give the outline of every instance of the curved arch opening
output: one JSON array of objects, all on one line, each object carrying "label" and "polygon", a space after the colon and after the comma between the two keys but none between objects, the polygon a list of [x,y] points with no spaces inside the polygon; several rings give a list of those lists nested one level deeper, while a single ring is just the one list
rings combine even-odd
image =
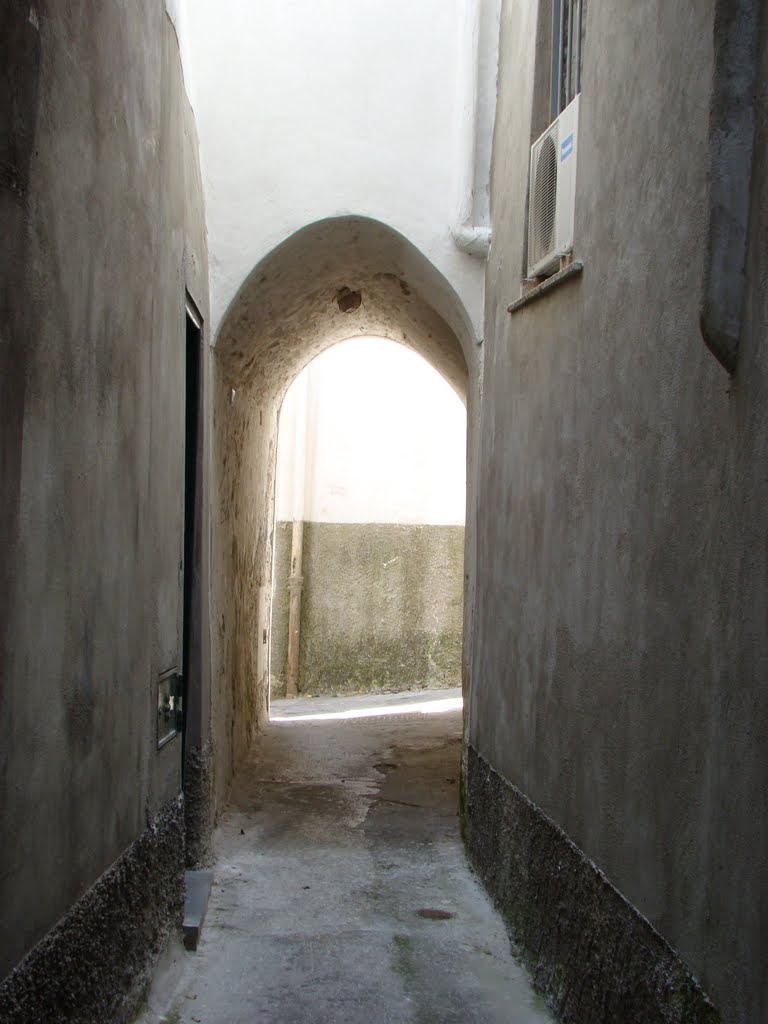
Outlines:
[{"label": "curved arch opening", "polygon": [[[216,801],[220,803],[236,765],[242,761],[259,726],[268,720],[271,582],[274,542],[274,504],[278,416],[285,392],[301,370],[323,351],[340,342],[364,336],[390,339],[415,351],[436,369],[468,406],[467,450],[472,463],[473,389],[478,379],[478,348],[468,315],[455,292],[426,256],[401,235],[380,222],[360,217],[342,217],[321,221],[301,229],[270,252],[247,277],[221,323],[216,340],[212,479],[218,507],[213,509],[213,557],[217,565],[212,596],[212,685],[214,689],[213,743],[217,752]],[[467,569],[465,563],[463,633],[467,636]]]},{"label": "curved arch opening", "polygon": [[221,369],[231,386],[255,385],[281,395],[298,372],[325,348],[352,337],[377,336],[404,343],[424,356],[460,394],[465,394],[475,340],[469,318],[455,291],[429,260],[400,233],[371,218],[347,216],[322,220],[297,231],[260,261],[238,291],[219,328],[216,349]]},{"label": "curved arch opening", "polygon": [[[375,705],[375,695],[420,691],[422,698],[460,693],[463,602],[463,562],[466,491],[466,408],[443,377],[418,354],[385,338],[359,338],[340,343],[314,359],[291,383],[280,409],[277,459],[269,671],[271,716],[301,713],[281,701],[287,697],[360,698]],[[334,700],[328,709],[348,711],[344,701]]]}]

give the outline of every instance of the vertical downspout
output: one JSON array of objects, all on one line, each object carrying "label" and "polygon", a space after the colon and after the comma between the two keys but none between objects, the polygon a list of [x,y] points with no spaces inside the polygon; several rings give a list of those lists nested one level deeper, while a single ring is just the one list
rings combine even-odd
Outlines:
[{"label": "vertical downspout", "polygon": [[755,112],[760,11],[760,0],[716,0],[713,36],[714,50],[714,77],[710,113],[709,138],[709,202],[700,326],[703,339],[712,353],[730,374],[735,373],[740,339],[755,128]]},{"label": "vertical downspout", "polygon": [[301,612],[303,581],[302,568],[307,464],[308,396],[308,373],[304,372],[297,380],[296,411],[293,466],[294,472],[292,529],[290,573],[288,580],[289,602],[287,665],[286,677],[286,698],[296,698],[298,694]]},{"label": "vertical downspout", "polygon": [[303,583],[302,568],[303,546],[303,520],[294,518],[292,525],[291,569],[288,582],[289,600],[288,646],[286,688],[286,697],[293,698],[298,696],[299,653],[300,645],[301,603]]},{"label": "vertical downspout", "polygon": [[[460,100],[459,116],[462,136],[461,177],[459,182],[456,221],[450,230],[453,241],[460,250],[479,259],[486,259],[490,248],[491,232],[486,213],[479,208],[478,191],[486,186],[484,180],[490,173],[490,155],[487,159],[488,167],[479,172],[478,165],[486,162],[478,138],[492,133],[492,111],[489,125],[480,115],[484,100],[480,91],[489,88],[481,54],[492,64],[494,77],[493,90],[495,98],[495,76],[498,63],[498,27],[500,0],[465,0],[463,7],[464,17],[462,28],[462,51],[459,64]],[[488,50],[487,34],[489,24],[495,27],[494,45]]]}]

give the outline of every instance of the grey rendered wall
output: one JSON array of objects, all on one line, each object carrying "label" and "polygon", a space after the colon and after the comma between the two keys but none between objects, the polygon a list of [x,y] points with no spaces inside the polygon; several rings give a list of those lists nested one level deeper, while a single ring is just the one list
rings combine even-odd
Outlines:
[{"label": "grey rendered wall", "polygon": [[[157,752],[155,726],[157,674],[180,663],[183,507],[185,287],[207,315],[207,257],[194,121],[185,96],[176,38],[160,0],[120,5],[10,2],[0,13],[3,88],[0,166],[0,333],[2,436],[0,811],[5,839],[0,853],[1,977],[35,944],[117,859],[162,834],[184,843],[177,812],[182,758],[178,738]],[[136,924],[157,936],[163,914],[178,912],[176,891],[159,910],[136,911]],[[45,972],[67,971],[73,954],[60,935]],[[149,869],[179,873],[183,849]],[[113,899],[132,901],[120,888],[120,867]],[[79,945],[80,971],[89,947]]]},{"label": "grey rendered wall", "polygon": [[738,370],[730,380],[702,343],[698,325],[706,225],[709,107],[713,68],[713,2],[622,2],[617,5],[587,4],[581,105],[575,255],[584,262],[583,276],[511,316],[505,306],[520,295],[529,143],[544,126],[531,116],[536,3],[504,3],[492,189],[493,244],[488,267],[484,390],[477,512],[477,576],[470,741],[476,753],[559,827],[681,955],[729,1022],[754,1022],[768,1017],[766,979],[767,717],[767,446],[765,25],[744,336]]},{"label": "grey rendered wall", "polygon": [[[464,530],[463,526],[314,523],[304,524],[299,677],[299,692],[316,695],[461,686]],[[288,577],[290,568],[292,523],[278,522],[275,527],[275,546],[270,693],[273,698],[285,696],[288,622]]]}]

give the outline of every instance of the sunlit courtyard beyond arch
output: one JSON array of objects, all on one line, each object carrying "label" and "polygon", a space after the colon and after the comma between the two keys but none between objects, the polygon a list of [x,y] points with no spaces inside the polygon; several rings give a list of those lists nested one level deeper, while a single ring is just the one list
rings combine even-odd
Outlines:
[{"label": "sunlit courtyard beyond arch", "polygon": [[350,339],[325,351],[301,371],[287,392],[280,411],[277,461],[270,667],[271,698],[322,697],[460,687],[463,602],[463,560],[466,493],[466,409],[456,392],[424,358],[404,345],[381,337]]}]

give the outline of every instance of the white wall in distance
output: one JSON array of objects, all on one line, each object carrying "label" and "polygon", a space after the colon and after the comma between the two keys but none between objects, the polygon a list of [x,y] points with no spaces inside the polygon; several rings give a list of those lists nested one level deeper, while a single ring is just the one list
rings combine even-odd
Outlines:
[{"label": "white wall in distance", "polygon": [[303,370],[285,396],[280,416],[276,505],[276,520],[303,518],[310,521],[342,523],[463,524],[465,510],[466,412],[463,404],[443,378],[418,354],[389,340],[366,338],[345,342],[326,351]]},{"label": "white wall in distance", "polygon": [[[200,140],[209,237],[212,331],[216,331],[224,312],[250,271],[270,251],[301,227],[327,217],[353,214],[372,217],[402,233],[426,255],[454,287],[481,337],[484,263],[457,250],[449,230],[467,212],[467,167],[474,163],[475,53],[468,40],[476,0],[221,0],[186,0],[184,27],[192,53],[195,109]],[[495,90],[495,61],[481,64]]]}]

